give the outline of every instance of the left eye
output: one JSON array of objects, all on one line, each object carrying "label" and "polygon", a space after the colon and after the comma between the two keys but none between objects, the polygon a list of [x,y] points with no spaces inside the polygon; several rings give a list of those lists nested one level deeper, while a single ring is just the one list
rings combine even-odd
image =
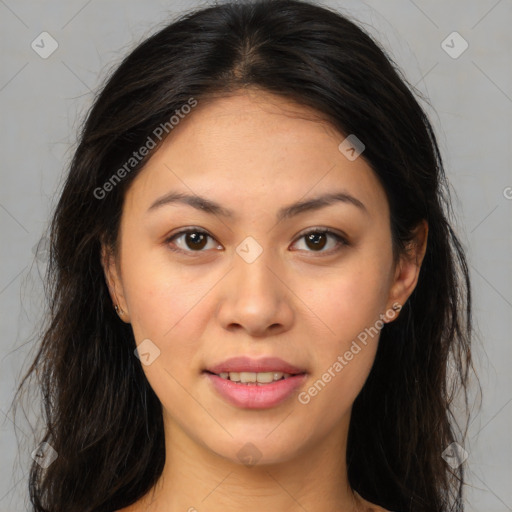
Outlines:
[{"label": "left eye", "polygon": [[[341,246],[348,245],[347,240],[342,236],[328,229],[318,229],[312,230],[300,236],[298,240],[304,239],[307,247],[315,249],[311,252],[319,252],[330,253],[340,249]],[[327,244],[327,240],[329,237],[335,241],[334,247],[324,251],[322,250]]]},{"label": "left eye", "polygon": [[[348,245],[347,240],[342,236],[328,229],[315,229],[301,235],[297,240],[304,239],[305,243],[308,248],[314,250],[306,252],[323,252],[329,253],[338,250],[341,246]],[[194,229],[185,230],[175,234],[165,241],[171,243],[171,250],[178,252],[204,252],[203,250],[207,244],[208,238],[215,240],[208,233],[202,230],[194,228]],[[328,244],[327,240],[330,238],[335,240],[334,246],[327,250],[323,250]],[[178,241],[181,239],[186,248],[180,246],[173,241]],[[221,244],[212,244],[215,248],[222,249]],[[178,248],[172,247],[173,244],[178,245]]]}]

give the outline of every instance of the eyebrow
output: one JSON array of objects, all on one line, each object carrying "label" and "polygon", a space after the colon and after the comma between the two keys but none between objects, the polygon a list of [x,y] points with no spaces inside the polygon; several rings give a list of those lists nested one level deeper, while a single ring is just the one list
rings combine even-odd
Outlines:
[{"label": "eyebrow", "polygon": [[[368,214],[368,211],[363,203],[358,199],[344,191],[324,194],[308,200],[299,201],[284,207],[279,210],[276,217],[278,222],[295,216],[305,212],[315,211],[339,202],[355,206],[361,211]],[[187,205],[209,214],[216,215],[231,219],[235,219],[236,215],[234,211],[226,208],[211,200],[197,195],[191,195],[179,192],[171,192],[159,198],[149,207],[148,212],[156,210],[163,206],[177,203]]]}]

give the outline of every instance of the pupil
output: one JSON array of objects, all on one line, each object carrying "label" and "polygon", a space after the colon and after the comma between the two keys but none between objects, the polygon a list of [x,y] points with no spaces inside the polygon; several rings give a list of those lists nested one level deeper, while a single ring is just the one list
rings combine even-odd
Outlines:
[{"label": "pupil", "polygon": [[[202,249],[205,245],[206,236],[204,234],[195,232],[196,233],[189,233],[188,232],[186,241],[188,246],[191,248]],[[191,244],[189,244],[189,241],[191,241]],[[202,244],[200,243],[203,242]]]},{"label": "pupil", "polygon": [[[312,233],[307,236],[307,241],[309,242],[313,242],[313,244],[311,248],[322,249],[325,245],[325,238],[326,238],[324,233]],[[318,237],[323,238],[323,243],[318,241]]]}]

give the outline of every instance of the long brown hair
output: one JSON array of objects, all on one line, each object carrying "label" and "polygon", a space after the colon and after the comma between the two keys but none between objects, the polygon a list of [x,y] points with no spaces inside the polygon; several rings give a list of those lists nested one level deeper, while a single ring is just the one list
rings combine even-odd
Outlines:
[{"label": "long brown hair", "polygon": [[165,460],[162,408],[134,354],[135,343],[131,327],[120,321],[114,312],[100,262],[100,247],[103,240],[115,248],[125,190],[150,156],[134,163],[105,195],[97,193],[156,130],[193,97],[200,103],[214,93],[226,94],[251,85],[313,108],[343,134],[356,134],[366,146],[363,156],[379,178],[389,200],[394,251],[403,253],[415,227],[424,218],[429,224],[429,240],[418,283],[397,320],[383,327],[374,366],[353,407],[347,453],[349,484],[368,500],[392,510],[420,512],[463,511],[463,464],[452,468],[441,455],[455,441],[463,442],[453,418],[453,399],[458,391],[467,399],[468,372],[471,368],[471,299],[469,274],[463,249],[451,226],[449,190],[433,128],[410,86],[384,50],[354,22],[336,12],[301,0],[265,0],[224,3],[192,12],[171,23],[135,48],[109,77],[86,118],[49,230],[48,317],[38,352],[19,388],[19,393],[29,377],[36,377],[42,393],[45,430],[40,440],[48,442],[59,455],[47,469],[34,462],[30,472],[30,496],[34,512],[110,512],[132,504],[150,490],[160,476]]}]

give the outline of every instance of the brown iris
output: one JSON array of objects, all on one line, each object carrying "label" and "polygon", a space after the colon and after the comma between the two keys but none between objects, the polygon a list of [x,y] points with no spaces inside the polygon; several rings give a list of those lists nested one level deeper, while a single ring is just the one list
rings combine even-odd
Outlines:
[{"label": "brown iris", "polygon": [[[310,248],[315,249],[323,249],[326,243],[326,234],[324,233],[318,232],[320,233],[312,233],[308,234],[305,238],[306,239],[306,243]],[[312,244],[311,246],[308,244]]]},{"label": "brown iris", "polygon": [[189,248],[194,249],[201,250],[206,245],[207,241],[207,235],[203,233],[197,232],[190,232],[185,234],[185,243]]}]

